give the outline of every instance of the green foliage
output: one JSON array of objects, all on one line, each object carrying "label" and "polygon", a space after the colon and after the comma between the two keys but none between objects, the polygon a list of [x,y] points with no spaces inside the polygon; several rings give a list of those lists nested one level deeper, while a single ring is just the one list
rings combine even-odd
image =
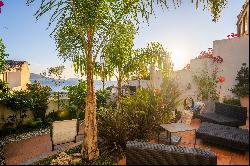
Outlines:
[{"label": "green foliage", "polygon": [[[126,95],[122,100],[122,110],[118,111],[111,108],[102,110],[98,114],[97,118],[99,135],[104,141],[106,145],[109,149],[114,150],[121,152],[125,149],[126,142],[129,140],[134,140],[138,139],[147,140],[153,139],[155,135],[158,128],[161,123],[168,123],[173,118],[172,113],[176,109],[178,101],[179,93],[174,84],[174,82],[166,81],[166,87],[165,84],[163,88],[164,90],[160,93],[156,93],[150,89],[138,89],[134,95]],[[175,95],[173,99],[171,95]]]},{"label": "green foliage", "polygon": [[135,128],[129,121],[129,116],[127,112],[120,112],[114,109],[110,108],[101,111],[97,112],[97,116],[98,134],[100,138],[104,140],[106,146],[110,151],[113,150],[120,152],[118,151],[124,150],[126,145],[126,141],[135,139],[133,138],[134,128]]},{"label": "green foliage", "polygon": [[73,119],[74,117],[77,118],[84,119],[84,114],[83,112],[83,117],[80,117],[80,113],[85,111],[86,101],[87,89],[86,82],[82,80],[79,80],[78,84],[73,86],[67,86],[63,89],[68,91],[69,104],[68,109]]},{"label": "green foliage", "polygon": [[[114,154],[108,153],[104,150],[106,149],[101,149],[101,155],[95,160],[90,162],[82,160],[84,161],[80,164],[83,165],[114,165],[114,157],[112,155]],[[40,160],[33,163],[31,164],[34,165],[50,165],[52,160],[56,158],[58,154],[54,154],[54,155],[49,156],[46,158]],[[65,151],[66,154],[71,155],[77,153],[81,153],[81,151],[82,145],[79,145]]]},{"label": "green foliage", "polygon": [[58,112],[51,112],[45,117],[47,118],[45,118],[47,122],[51,122],[60,120],[60,118]]},{"label": "green foliage", "polygon": [[26,112],[31,108],[31,104],[29,94],[29,93],[30,92],[21,90],[19,91],[15,91],[10,94],[5,100],[5,102],[6,106],[12,110],[15,114],[9,117],[8,118],[9,123],[13,125],[14,126],[20,126],[23,124],[23,120],[27,117]]},{"label": "green foliage", "polygon": [[0,39],[0,74],[3,73],[3,72],[5,68],[5,60],[7,56],[7,54],[5,52],[5,48],[6,48],[1,38]]},{"label": "green foliage", "polygon": [[42,73],[40,75],[45,78],[48,79],[52,80],[56,86],[60,85],[62,82],[62,74],[65,69],[65,66],[61,65],[60,66],[52,67],[48,68],[47,71],[45,71]]},{"label": "green foliage", "polygon": [[243,96],[249,96],[249,69],[246,64],[247,63],[243,63],[241,68],[238,72],[235,80],[237,81],[237,84],[231,89],[232,93],[233,93],[240,97]]},{"label": "green foliage", "polygon": [[[213,18],[212,20],[213,22],[217,22],[220,16],[220,14],[222,11],[222,9],[224,9],[228,3],[228,0],[206,0],[208,1],[200,0],[196,0],[195,5],[196,5],[196,9],[198,9],[199,5],[199,3],[201,3],[203,7],[203,10],[208,9],[206,10],[210,11]],[[191,0],[192,3],[194,3],[194,0]]]},{"label": "green foliage", "polygon": [[26,124],[22,125],[17,128],[10,128],[13,126],[9,126],[6,122],[3,127],[0,131],[0,137],[9,136],[7,135],[17,134],[17,135],[29,132],[35,131],[39,129],[44,129],[49,127],[49,124],[45,122],[41,121],[30,121]]},{"label": "green foliage", "polygon": [[163,76],[163,81],[161,87],[161,93],[160,91],[161,101],[162,103],[161,110],[163,114],[163,116],[161,116],[161,119],[162,123],[167,123],[167,121],[173,117],[169,116],[175,111],[180,102],[180,98],[181,93],[178,87],[178,84],[176,84],[176,81],[168,76],[168,74],[164,75]]},{"label": "green foliage", "polygon": [[241,106],[240,101],[240,99],[232,98],[224,98],[223,101],[223,103],[233,105]]},{"label": "green foliage", "polygon": [[37,119],[39,118],[43,120],[45,119],[45,114],[48,107],[49,102],[49,98],[51,90],[52,89],[48,86],[42,86],[39,82],[35,81],[35,82],[31,84],[27,84],[27,85],[29,92],[31,106],[30,109],[33,113],[35,119]]},{"label": "green foliage", "polygon": [[219,95],[217,91],[217,74],[217,70],[215,70],[211,73],[213,74],[209,74],[207,69],[203,69],[199,74],[195,75],[193,75],[193,78],[198,87],[198,96],[202,96],[202,99],[205,100],[210,99],[214,101],[218,101],[219,97]]},{"label": "green foliage", "polygon": [[10,93],[8,93],[10,89],[8,87],[8,83],[4,81],[0,80],[0,102],[4,103],[5,99],[9,94]]},{"label": "green foliage", "polygon": [[102,107],[107,107],[108,105],[108,101],[111,94],[111,91],[106,89],[102,90],[102,89],[96,91],[97,108],[98,110]]}]

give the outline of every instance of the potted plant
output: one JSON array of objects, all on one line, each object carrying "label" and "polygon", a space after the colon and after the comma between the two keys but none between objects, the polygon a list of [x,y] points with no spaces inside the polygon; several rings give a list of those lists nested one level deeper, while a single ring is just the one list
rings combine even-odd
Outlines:
[{"label": "potted plant", "polygon": [[237,83],[231,90],[232,92],[233,93],[240,97],[240,102],[242,107],[247,107],[248,112],[249,110],[249,69],[246,64],[247,63],[243,63],[241,68],[238,72],[235,81],[236,79]]}]

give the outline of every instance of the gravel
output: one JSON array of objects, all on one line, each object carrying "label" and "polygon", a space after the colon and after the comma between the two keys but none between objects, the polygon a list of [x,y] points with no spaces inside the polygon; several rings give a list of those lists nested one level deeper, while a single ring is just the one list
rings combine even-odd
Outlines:
[{"label": "gravel", "polygon": [[3,148],[6,144],[19,141],[31,138],[35,136],[37,136],[45,134],[49,134],[50,132],[50,128],[45,128],[47,129],[42,129],[34,131],[21,134],[14,134],[0,138],[0,165],[6,165],[5,159],[3,151]]}]

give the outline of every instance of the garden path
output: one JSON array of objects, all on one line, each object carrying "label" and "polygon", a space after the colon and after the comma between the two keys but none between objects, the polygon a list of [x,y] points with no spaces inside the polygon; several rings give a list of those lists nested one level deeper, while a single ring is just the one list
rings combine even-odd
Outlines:
[{"label": "garden path", "polygon": [[[52,151],[52,144],[51,139],[49,134],[43,134],[45,135],[36,136],[29,139],[23,140],[5,145],[4,150],[3,148],[4,152],[5,160],[7,165],[19,165],[17,164],[23,165],[27,165],[32,163],[32,162],[49,155],[57,153],[59,151],[67,149],[73,147],[77,145],[81,142],[82,139],[81,134],[77,139],[77,143],[68,143],[56,146],[54,151]],[[82,126],[80,126],[80,129],[79,134],[83,133],[82,132]]]}]

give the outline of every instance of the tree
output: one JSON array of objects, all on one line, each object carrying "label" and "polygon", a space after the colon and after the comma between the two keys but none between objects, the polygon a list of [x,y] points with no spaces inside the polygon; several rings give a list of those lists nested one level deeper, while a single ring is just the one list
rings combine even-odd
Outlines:
[{"label": "tree", "polygon": [[[8,117],[10,120],[12,122],[18,127],[22,125],[23,123],[23,121],[27,116],[26,112],[29,111],[30,107],[30,100],[29,96],[28,91],[25,91],[21,90],[19,91],[15,91],[12,93],[11,93],[6,97],[4,103],[5,101],[6,106],[12,110],[15,114],[11,116]],[[19,119],[18,117],[19,115]]]},{"label": "tree", "polygon": [[121,110],[120,99],[121,101],[121,94],[122,84],[126,77],[127,78],[128,78],[130,73],[134,71],[135,69],[134,63],[132,55],[133,54],[133,50],[132,48],[134,44],[133,43],[135,35],[135,29],[133,24],[131,23],[120,23],[117,27],[110,41],[107,45],[104,50],[104,55],[106,63],[111,67],[109,68],[113,68],[113,73],[117,79],[118,85],[117,106],[118,110]]},{"label": "tree", "polygon": [[238,72],[235,80],[237,81],[237,84],[235,85],[234,86],[231,90],[233,93],[240,97],[247,96],[249,96],[249,69],[246,64],[247,63],[243,63],[240,70]]},{"label": "tree", "polygon": [[[61,65],[60,66],[52,67],[48,68],[46,72],[45,70],[44,72],[40,74],[41,76],[47,79],[52,80],[52,81],[55,85],[56,86],[60,86],[63,82],[62,78],[62,74],[65,68],[65,66]],[[60,104],[60,98],[59,93],[60,95],[59,89],[58,91],[54,93],[54,97],[57,96],[57,99],[56,99],[58,106],[58,110],[59,112]]]},{"label": "tree", "polygon": [[[68,91],[67,96],[68,94],[69,102],[70,111],[75,112],[78,119],[81,112],[85,112],[86,102],[86,94],[87,96],[86,89],[86,82],[81,80],[79,80],[78,84],[73,86],[67,86],[63,88]],[[80,117],[83,118],[85,117]]]},{"label": "tree", "polygon": [[45,117],[45,114],[48,107],[49,101],[48,103],[51,90],[52,89],[48,86],[42,86],[39,82],[35,81],[35,82],[31,84],[27,84],[28,89],[30,98],[31,102],[30,100],[31,105],[30,109],[33,113],[34,117],[36,120],[39,118],[44,121]]},{"label": "tree", "polygon": [[150,74],[148,69],[148,65],[149,65],[147,61],[146,62],[146,58],[147,57],[143,56],[143,49],[136,49],[138,50],[134,50],[134,56],[133,60],[135,68],[135,69],[131,74],[130,79],[137,80],[138,80],[139,85],[138,85],[140,89],[141,85],[141,80],[144,79],[150,79]]},{"label": "tree", "polygon": [[218,84],[218,77],[217,75],[218,71],[216,67],[211,74],[208,72],[207,67],[207,66],[202,70],[201,69],[200,73],[193,75],[193,78],[196,84],[197,84],[198,90],[198,96],[201,96],[203,100],[207,100],[210,99],[214,101],[218,101],[219,97],[219,95],[217,91],[217,86],[218,88],[217,82]]},{"label": "tree", "polygon": [[7,54],[6,54],[5,50],[6,48],[1,38],[0,39],[0,74],[4,72],[5,66],[5,58],[9,55]]},{"label": "tree", "polygon": [[[55,27],[52,33],[56,41],[57,49],[61,57],[72,60],[74,64],[75,71],[87,75],[87,87],[86,106],[84,130],[84,136],[83,149],[88,160],[92,160],[100,154],[97,145],[96,105],[96,100],[93,83],[94,83],[93,79],[95,63],[97,57],[105,46],[117,25],[120,21],[128,19],[138,23],[140,19],[148,21],[149,16],[153,14],[153,6],[167,6],[167,0],[94,0],[42,0],[39,10],[35,14],[37,18],[48,13],[52,13],[51,17],[49,21],[49,26],[54,23]],[[220,12],[222,7],[221,4],[226,4],[226,0],[216,1],[212,0],[206,1],[199,1],[210,9],[216,21]],[[36,0],[27,0],[27,3],[30,4]],[[178,4],[181,0],[175,0],[173,4]]]}]

